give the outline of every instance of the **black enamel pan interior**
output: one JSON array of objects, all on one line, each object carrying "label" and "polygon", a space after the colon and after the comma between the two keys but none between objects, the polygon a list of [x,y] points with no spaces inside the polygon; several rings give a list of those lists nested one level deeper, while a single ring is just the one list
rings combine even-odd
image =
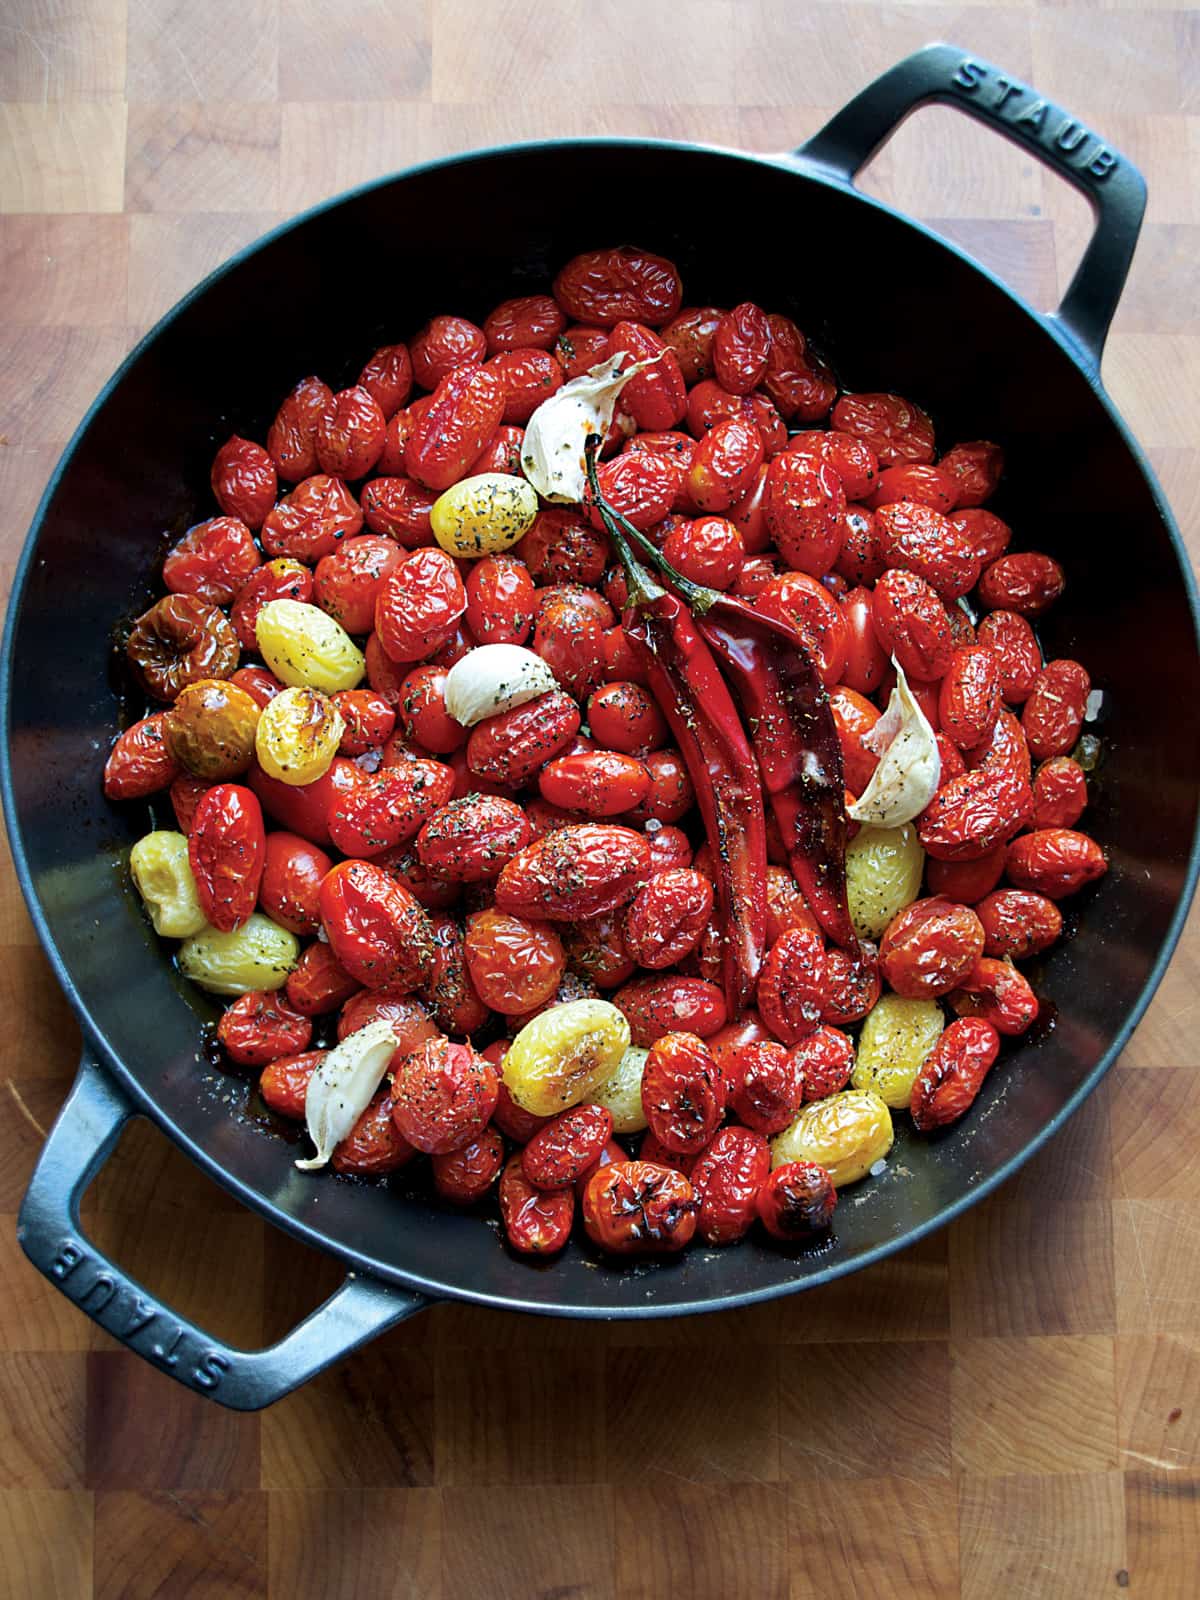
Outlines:
[{"label": "black enamel pan interior", "polygon": [[[1004,97],[997,71],[936,45],[884,75],[797,156],[774,158],[649,142],[554,143],[502,149],[420,167],[321,207],[251,248],[196,290],[139,346],[94,405],[54,476],[32,527],[9,613],[3,689],[9,731],[4,800],[18,870],[41,936],[88,1040],[82,1076],[47,1147],[21,1218],[22,1243],[37,1265],[104,1326],[187,1383],[236,1407],[260,1406],[429,1297],[461,1296],[499,1307],[590,1317],[640,1317],[725,1308],[819,1284],[903,1247],[1000,1183],[1075,1107],[1121,1050],[1162,973],[1193,887],[1199,753],[1200,670],[1188,563],[1160,493],[1096,376],[1100,348],[1136,236],[1145,194],[1135,169],[1026,88]],[[752,300],[793,314],[850,389],[896,389],[930,409],[943,440],[998,439],[1009,466],[996,509],[1014,524],[1019,545],[1047,550],[1067,567],[1068,592],[1042,629],[1047,654],[1080,657],[1104,692],[1105,754],[1090,823],[1111,857],[1110,876],[1070,912],[1079,930],[1050,955],[1036,979],[1057,1023],[1003,1059],[965,1123],[932,1141],[901,1135],[885,1174],[844,1194],[829,1243],[790,1255],[759,1242],[634,1268],[607,1264],[578,1244],[545,1265],[510,1256],[491,1227],[406,1191],[404,1174],[380,1188],[297,1173],[290,1144],[237,1113],[243,1086],[211,1072],[200,1053],[200,1024],[216,1011],[176,975],[128,885],[124,861],[146,815],[105,803],[98,778],[118,712],[106,670],[114,619],[144,607],[163,538],[212,513],[206,475],[215,448],[232,430],[262,440],[280,398],[301,374],[351,383],[367,353],[445,309],[480,318],[498,299],[543,285],[576,250],[626,239],[676,259],[690,304]],[[342,1258],[352,1274],[339,1294],[283,1344],[265,1353],[232,1352],[157,1303],[79,1233],[77,1197],[131,1114],[147,1114],[217,1180],[276,1223]],[[948,100],[1019,140],[1086,191],[1098,210],[1098,236],[1058,320],[1040,317],[954,248],[852,190],[852,174],[909,110],[928,99]],[[761,250],[732,249],[705,219],[771,219]],[[1148,662],[1170,694],[1144,692]]]}]

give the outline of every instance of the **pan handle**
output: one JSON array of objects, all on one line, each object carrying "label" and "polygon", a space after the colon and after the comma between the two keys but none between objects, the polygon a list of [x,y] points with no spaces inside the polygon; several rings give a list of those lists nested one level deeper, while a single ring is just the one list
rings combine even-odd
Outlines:
[{"label": "pan handle", "polygon": [[28,1258],[63,1293],[113,1337],[187,1387],[234,1410],[251,1411],[266,1407],[381,1332],[426,1307],[427,1299],[352,1272],[323,1304],[279,1342],[261,1351],[244,1351],[225,1344],[158,1300],[85,1237],[78,1212],[81,1196],[109,1157],[136,1109],[84,1048],[79,1074],[42,1150],[18,1217],[18,1239]]},{"label": "pan handle", "polygon": [[1073,344],[1092,370],[1098,370],[1106,336],[1126,279],[1145,211],[1147,186],[1139,170],[1080,121],[1012,76],[953,45],[935,42],[903,59],[859,93],[796,153],[806,164],[847,185],[913,110],[931,101],[952,105],[1026,148],[1088,198],[1096,223],[1093,236],[1059,309],[1047,320]]}]

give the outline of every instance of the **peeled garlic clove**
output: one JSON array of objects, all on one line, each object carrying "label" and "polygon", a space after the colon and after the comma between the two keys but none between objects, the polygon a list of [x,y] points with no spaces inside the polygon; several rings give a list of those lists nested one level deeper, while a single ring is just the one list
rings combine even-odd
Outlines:
[{"label": "peeled garlic clove", "polygon": [[940,783],[941,762],[935,733],[910,690],[903,669],[893,660],[898,680],[883,715],[862,741],[868,749],[882,757],[867,787],[847,813],[854,821],[895,828],[916,818],[930,802]]},{"label": "peeled garlic clove", "polygon": [[542,657],[521,646],[499,643],[475,647],[452,666],[445,681],[444,696],[447,711],[454,720],[469,727],[534,699],[558,687],[553,673]]},{"label": "peeled garlic clove", "polygon": [[583,500],[586,487],[585,443],[589,435],[597,434],[603,439],[608,433],[619,394],[629,380],[661,357],[632,363],[621,353],[590,369],[587,373],[566,383],[535,410],[526,425],[521,460],[525,476],[542,497],[551,501],[577,503]]},{"label": "peeled garlic clove", "polygon": [[301,1170],[317,1170],[327,1163],[337,1145],[348,1135],[376,1092],[399,1042],[386,1019],[378,1019],[350,1034],[332,1049],[313,1074],[306,1093],[305,1110],[307,1130],[317,1150],[316,1157],[297,1160],[294,1164]]}]

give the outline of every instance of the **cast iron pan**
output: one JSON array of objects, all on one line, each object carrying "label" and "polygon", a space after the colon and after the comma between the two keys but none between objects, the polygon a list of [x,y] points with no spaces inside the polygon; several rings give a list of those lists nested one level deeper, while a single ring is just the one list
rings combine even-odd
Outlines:
[{"label": "cast iron pan", "polygon": [[[823,1283],[904,1247],[1001,1183],[1081,1102],[1121,1050],[1161,978],[1195,880],[1200,672],[1189,567],[1163,498],[1097,379],[1102,342],[1128,268],[1144,207],[1144,182],[1127,160],[1027,87],[943,44],[908,58],[869,87],[797,154],[771,158],[647,141],[545,143],[491,151],[416,168],[319,208],[247,250],[185,299],[130,356],[83,421],[41,503],[17,575],[5,639],[2,690],[9,732],[3,796],[18,874],[41,938],[86,1036],[81,1073],[46,1145],[20,1214],[20,1241],[33,1262],[106,1330],[192,1388],[235,1408],[260,1408],[432,1298],[453,1296],[511,1309],[596,1318],[641,1317],[724,1309]],[[1110,854],[1112,872],[1078,911],[1078,932],[1048,957],[1036,981],[1058,1019],[994,1070],[971,1117],[938,1140],[900,1139],[884,1176],[843,1195],[831,1241],[790,1255],[758,1242],[638,1267],[609,1265],[578,1244],[547,1265],[515,1259],[478,1216],[453,1214],[398,1174],[389,1189],[295,1172],[290,1144],[242,1113],[245,1086],[212,1071],[200,1054],[200,1024],[216,1010],[178,978],[127,884],[126,851],[147,823],[141,808],[108,806],[98,780],[118,712],[104,672],[114,618],[144,608],[161,539],[212,513],[206,478],[214,448],[233,430],[262,439],[279,399],[303,373],[350,383],[368,351],[446,309],[480,318],[500,298],[541,285],[577,250],[627,239],[676,259],[692,304],[752,299],[795,315],[850,389],[894,388],[930,408],[944,439],[994,438],[1005,446],[1010,471],[996,508],[1015,525],[1020,546],[1047,549],[1067,566],[1068,593],[1044,627],[1047,655],[1078,655],[1106,693],[1106,754],[1090,823]],[[82,1236],[78,1200],[132,1116],[144,1114],[248,1206],[347,1264],[343,1287],[280,1344],[261,1352],[234,1351],[165,1307]],[[853,175],[915,107],[934,100],[954,105],[1019,143],[1089,196],[1097,231],[1059,313],[1043,318],[954,248],[853,190]],[[738,218],[738,237],[763,239],[761,251],[730,250],[705,220]],[[584,203],[552,206],[565,174]]]}]

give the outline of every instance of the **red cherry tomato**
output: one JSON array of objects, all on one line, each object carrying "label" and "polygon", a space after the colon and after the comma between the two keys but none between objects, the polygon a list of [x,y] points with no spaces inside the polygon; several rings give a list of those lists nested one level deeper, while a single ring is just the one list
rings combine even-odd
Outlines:
[{"label": "red cherry tomato", "polygon": [[402,560],[402,552],[392,539],[366,535],[345,540],[335,553],[320,559],[315,572],[314,595],[316,604],[338,621],[347,632],[359,635],[368,633],[372,628],[376,599],[381,581]]},{"label": "red cherry tomato", "polygon": [[274,504],[278,483],[274,462],[261,445],[234,435],[218,451],[214,460],[210,478],[213,494],[225,516],[240,519],[249,529],[258,530]]},{"label": "red cherry tomato", "polygon": [[308,377],[300,380],[282,403],[267,436],[267,448],[280,478],[295,483],[317,472],[316,437],[319,421],[334,397],[330,388],[318,377]]},{"label": "red cherry tomato", "polygon": [[427,658],[452,638],[466,609],[466,593],[455,562],[440,549],[423,549],[412,552],[385,575],[378,589],[375,611],[375,629],[383,650],[394,662],[415,662]]},{"label": "red cherry tomato", "polygon": [[230,932],[245,922],[255,908],[264,867],[266,851],[265,831],[260,803],[252,790],[236,784],[216,784],[206,792],[196,808],[189,840],[189,859],[200,907],[211,927]]},{"label": "red cherry tomato", "polygon": [[584,1227],[590,1239],[602,1249],[615,1254],[644,1254],[671,1253],[685,1248],[695,1233],[698,1205],[691,1183],[680,1171],[644,1160],[613,1163],[598,1170],[588,1183],[583,1202]]},{"label": "red cherry tomato", "polygon": [[276,922],[297,935],[308,936],[316,933],[320,925],[319,900],[320,885],[332,865],[331,857],[303,837],[284,831],[276,831],[266,835],[264,867],[259,892],[259,901],[263,910]]},{"label": "red cherry tomato", "polygon": [[366,861],[351,860],[337,864],[323,879],[319,900],[322,923],[334,956],[350,976],[367,988],[403,993],[419,986],[430,970],[432,959],[432,931],[427,915],[414,897],[378,866]]},{"label": "red cherry tomato", "polygon": [[507,1241],[512,1248],[523,1254],[552,1254],[563,1248],[568,1241],[574,1216],[575,1196],[573,1187],[548,1192],[535,1189],[524,1176],[520,1153],[510,1158],[501,1175],[498,1198]]},{"label": "red cherry tomato", "polygon": [[447,1154],[477,1139],[489,1121],[497,1103],[499,1082],[495,1067],[468,1045],[437,1037],[424,1042],[401,1063],[394,1076],[392,1090],[392,1114],[401,1133],[416,1148],[432,1155]]}]

